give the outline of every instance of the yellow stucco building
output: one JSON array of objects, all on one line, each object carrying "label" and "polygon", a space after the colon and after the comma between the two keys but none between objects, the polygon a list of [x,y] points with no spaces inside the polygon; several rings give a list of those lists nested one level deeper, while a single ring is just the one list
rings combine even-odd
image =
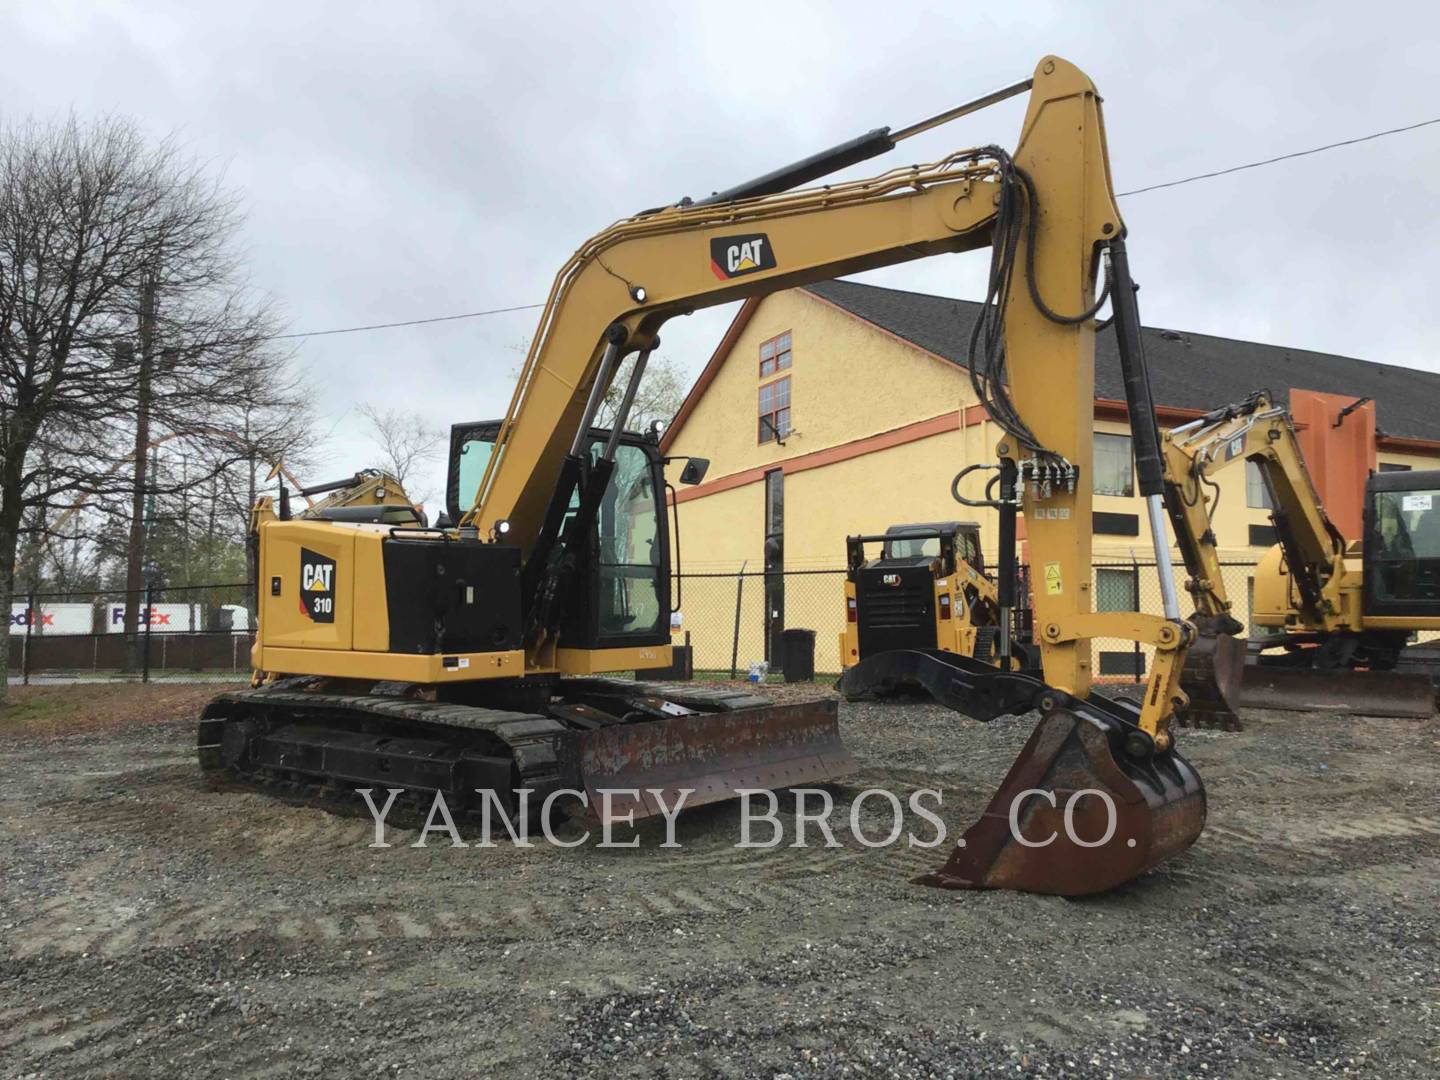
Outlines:
[{"label": "yellow stucco building", "polygon": [[[742,307],[685,400],[663,441],[668,454],[707,457],[712,463],[704,484],[679,489],[677,519],[683,539],[683,626],[691,632],[698,668],[729,668],[733,653],[742,668],[772,651],[768,635],[786,625],[817,630],[817,669],[838,671],[835,635],[844,617],[839,574],[806,574],[844,568],[846,536],[910,522],[979,520],[987,555],[994,555],[995,515],[956,504],[950,493],[952,477],[967,464],[994,461],[1000,431],[979,406],[963,362],[977,304],[842,281],[796,289],[749,301]],[[1167,427],[1266,387],[1283,402],[1293,388],[1374,398],[1377,406],[1379,467],[1440,468],[1440,375],[1316,353],[1149,328],[1144,333],[1155,399]],[[1123,392],[1112,335],[1097,339],[1095,546],[1097,604],[1159,608],[1141,500],[1136,496]],[[1214,528],[1223,559],[1236,565],[1227,582],[1242,619],[1248,614],[1247,570],[1271,543],[1263,486],[1238,470],[1225,473]],[[771,576],[745,582],[737,609],[733,575],[742,568]],[[978,475],[965,493],[978,499],[984,481]]]}]

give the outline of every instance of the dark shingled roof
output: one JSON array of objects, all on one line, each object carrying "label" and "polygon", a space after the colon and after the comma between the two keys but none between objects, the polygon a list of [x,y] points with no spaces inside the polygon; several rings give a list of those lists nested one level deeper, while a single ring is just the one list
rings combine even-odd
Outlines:
[{"label": "dark shingled roof", "polygon": [[[1156,405],[1204,410],[1239,401],[1256,389],[1266,389],[1287,405],[1289,389],[1294,388],[1371,398],[1377,403],[1377,426],[1384,435],[1440,440],[1440,374],[1340,356],[1211,336],[1146,327],[1142,332]],[[842,281],[831,281],[806,287],[807,291],[940,357],[965,367],[970,333],[979,303]],[[1125,400],[1114,333],[1104,333],[1097,338],[1096,397]]]}]

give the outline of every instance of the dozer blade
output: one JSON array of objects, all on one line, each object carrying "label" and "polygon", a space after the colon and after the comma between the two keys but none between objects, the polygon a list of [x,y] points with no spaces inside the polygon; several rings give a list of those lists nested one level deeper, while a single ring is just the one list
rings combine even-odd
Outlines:
[{"label": "dozer blade", "polygon": [[1247,647],[1246,640],[1223,632],[1196,616],[1197,636],[1187,652],[1181,675],[1181,688],[1190,699],[1187,708],[1176,713],[1175,722],[1183,726],[1239,731],[1243,726],[1237,709],[1245,703],[1242,693]]},{"label": "dozer blade", "polygon": [[1136,761],[1122,747],[1130,728],[1116,719],[1128,704],[1095,698],[1079,701],[1058,695],[1042,700],[1042,718],[981,818],[966,832],[944,867],[916,879],[916,883],[952,889],[1007,889],[1067,896],[1087,895],[1112,889],[1190,846],[1202,831],[1206,817],[1206,794],[1198,774],[1174,749]]},{"label": "dozer blade", "polygon": [[1240,700],[1247,707],[1278,710],[1336,712],[1376,717],[1427,718],[1435,713],[1435,688],[1430,675],[1358,670],[1317,671],[1312,669],[1262,665],[1254,665],[1244,669]]},{"label": "dozer blade", "polygon": [[[673,813],[681,790],[690,790],[683,805],[688,808],[733,798],[743,789],[772,789],[831,780],[854,772],[858,766],[839,738],[837,702],[825,701],[747,708],[729,712],[684,715],[662,720],[600,728],[582,734],[579,749],[580,780],[588,796],[591,815],[622,820],[632,813],[636,820],[662,813],[655,793]],[[600,791],[611,791],[608,816]]]}]

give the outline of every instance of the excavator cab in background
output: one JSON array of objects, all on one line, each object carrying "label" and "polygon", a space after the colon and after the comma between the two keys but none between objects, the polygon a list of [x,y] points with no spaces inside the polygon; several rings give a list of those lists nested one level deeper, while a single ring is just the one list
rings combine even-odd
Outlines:
[{"label": "excavator cab in background", "polygon": [[[986,573],[977,523],[953,521],[889,526],[884,534],[847,536],[846,623],[839,640],[843,671],[836,688],[849,700],[880,699],[919,693],[962,712],[970,697],[955,682],[959,669],[970,670],[969,660],[1000,668],[1000,619],[997,585]],[[1010,640],[1011,658],[1005,669],[1036,672],[1039,658],[1029,641],[1028,605],[1018,606]],[[879,557],[866,560],[866,547],[880,545]]]},{"label": "excavator cab in background", "polygon": [[[1419,630],[1440,631],[1440,470],[1375,473],[1368,478],[1365,491],[1364,588],[1363,612],[1366,623],[1377,628],[1387,627],[1397,648],[1393,658],[1397,663],[1408,637]],[[1372,662],[1377,667],[1393,666],[1389,652],[1374,651]],[[1401,620],[1396,626],[1388,620]]]}]

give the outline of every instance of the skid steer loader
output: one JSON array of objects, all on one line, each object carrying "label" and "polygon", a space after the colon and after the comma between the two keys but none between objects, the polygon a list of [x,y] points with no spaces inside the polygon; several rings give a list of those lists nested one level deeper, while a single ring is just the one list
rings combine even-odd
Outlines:
[{"label": "skid steer loader", "polygon": [[[963,710],[968,695],[952,693],[954,656],[972,658],[1011,670],[1038,672],[1038,653],[1031,644],[1027,588],[1020,586],[1009,637],[1002,637],[998,585],[986,574],[978,523],[951,522],[891,526],[881,535],[859,535],[847,537],[846,624],[839,641],[843,672],[835,687],[847,700],[884,699],[920,693],[947,707]],[[879,557],[866,560],[867,545],[880,545]]]}]

